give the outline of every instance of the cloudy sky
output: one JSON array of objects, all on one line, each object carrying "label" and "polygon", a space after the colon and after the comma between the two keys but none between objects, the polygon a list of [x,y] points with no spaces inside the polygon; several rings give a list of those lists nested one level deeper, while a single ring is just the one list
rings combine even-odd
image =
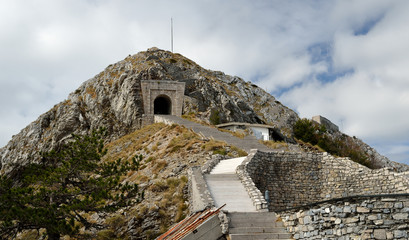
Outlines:
[{"label": "cloudy sky", "polygon": [[91,0],[0,0],[0,146],[4,146],[11,137],[55,104],[63,100],[83,82],[97,74],[110,64],[153,46],[170,50],[170,18],[174,23],[174,51],[182,54],[208,69],[217,70],[254,82],[271,93],[280,101],[298,112],[300,116],[309,118],[319,114],[330,119],[349,135],[359,137],[392,160],[409,163],[409,0],[314,0],[282,1],[268,0],[248,1],[242,0],[171,1]]}]

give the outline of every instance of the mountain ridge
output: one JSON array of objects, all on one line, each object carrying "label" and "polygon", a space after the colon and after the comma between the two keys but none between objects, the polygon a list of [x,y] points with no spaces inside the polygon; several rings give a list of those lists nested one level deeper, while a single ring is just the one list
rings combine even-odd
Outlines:
[{"label": "mountain ridge", "polygon": [[[47,151],[56,148],[65,141],[69,139],[72,133],[79,134],[85,134],[91,129],[106,127],[109,133],[106,141],[109,142],[141,128],[142,124],[143,107],[140,80],[161,80],[184,81],[186,85],[183,110],[183,114],[189,114],[206,123],[211,124],[211,116],[217,114],[218,123],[235,122],[261,123],[272,125],[280,130],[282,134],[290,139],[294,138],[292,128],[296,121],[300,119],[297,113],[282,104],[268,93],[251,82],[247,82],[236,76],[230,76],[218,71],[207,70],[179,54],[154,48],[150,48],[146,51],[131,55],[120,61],[107,67],[97,75],[81,84],[79,88],[70,94],[67,99],[56,105],[18,133],[5,146],[0,149],[0,174],[9,173],[17,165],[38,161],[40,152]],[[398,171],[408,169],[401,164],[392,162],[358,139],[356,140],[365,152],[370,152],[371,161],[375,162],[376,167],[391,167]]]}]

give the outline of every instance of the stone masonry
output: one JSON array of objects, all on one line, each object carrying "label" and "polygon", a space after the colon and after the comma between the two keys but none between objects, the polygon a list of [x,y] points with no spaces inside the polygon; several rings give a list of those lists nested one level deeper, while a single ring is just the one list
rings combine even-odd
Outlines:
[{"label": "stone masonry", "polygon": [[181,116],[183,107],[183,102],[185,87],[185,83],[183,82],[170,81],[160,80],[142,80],[141,83],[142,96],[143,98],[144,114],[149,116],[154,114],[154,103],[157,98],[162,97],[167,98],[170,102],[170,109],[171,107],[170,115]]},{"label": "stone masonry", "polygon": [[339,131],[339,127],[326,118],[319,115],[312,117],[312,120],[324,126],[329,130],[333,132],[337,132]]},{"label": "stone masonry", "polygon": [[246,170],[256,186],[262,192],[269,190],[270,199],[269,210],[274,211],[282,209],[286,209],[311,203],[337,198],[350,196],[383,194],[402,193],[409,193],[409,180],[405,173],[396,173],[385,169],[372,170],[354,162],[346,158],[336,158],[326,153],[305,153],[271,152],[268,153],[259,151],[252,156],[251,160],[246,163]]},{"label": "stone masonry", "polygon": [[409,235],[409,194],[400,194],[400,195],[369,197],[361,197],[339,200],[318,204],[312,207],[291,210],[279,213],[288,232],[292,233],[294,239],[337,239],[341,240],[354,239],[408,239]]}]

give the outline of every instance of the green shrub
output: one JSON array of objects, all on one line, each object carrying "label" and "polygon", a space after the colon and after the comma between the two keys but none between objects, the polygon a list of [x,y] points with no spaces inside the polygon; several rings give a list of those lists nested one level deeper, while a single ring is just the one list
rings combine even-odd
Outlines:
[{"label": "green shrub", "polygon": [[327,134],[326,128],[322,125],[317,124],[307,119],[299,119],[293,127],[294,135],[296,138],[304,142],[319,146],[323,150],[333,155],[343,157],[348,157],[354,161],[370,168],[372,167],[372,165],[365,153],[351,140],[351,138],[345,135],[339,136],[341,137],[332,138]]},{"label": "green shrub", "polygon": [[216,125],[220,124],[220,114],[218,110],[213,109],[211,112],[210,116],[210,120],[209,118],[211,124]]}]

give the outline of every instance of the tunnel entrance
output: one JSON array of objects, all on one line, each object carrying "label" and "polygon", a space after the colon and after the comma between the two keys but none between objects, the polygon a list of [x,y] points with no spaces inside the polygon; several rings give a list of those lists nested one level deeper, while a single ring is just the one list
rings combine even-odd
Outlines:
[{"label": "tunnel entrance", "polygon": [[154,101],[154,114],[166,115],[170,115],[172,112],[172,110],[171,101],[169,97],[164,95],[159,95]]}]

